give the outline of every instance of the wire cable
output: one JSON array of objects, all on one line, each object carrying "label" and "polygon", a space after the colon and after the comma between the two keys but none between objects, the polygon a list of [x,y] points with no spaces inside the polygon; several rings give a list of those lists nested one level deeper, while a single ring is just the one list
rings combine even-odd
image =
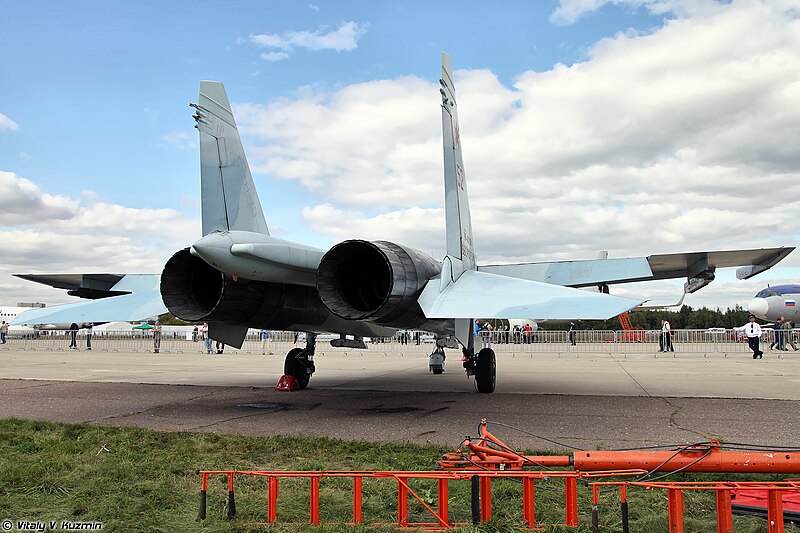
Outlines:
[{"label": "wire cable", "polygon": [[565,448],[572,450],[579,450],[579,448],[565,444],[561,442],[534,434],[525,430],[521,428],[500,422],[487,420],[487,424],[489,423],[513,429],[522,433],[556,445]]}]

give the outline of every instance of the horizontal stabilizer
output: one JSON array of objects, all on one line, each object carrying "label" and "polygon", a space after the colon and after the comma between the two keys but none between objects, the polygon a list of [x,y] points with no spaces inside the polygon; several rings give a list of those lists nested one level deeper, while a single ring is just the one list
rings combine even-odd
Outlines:
[{"label": "horizontal stabilizer", "polygon": [[63,324],[93,322],[134,321],[147,319],[167,312],[159,291],[155,290],[129,294],[96,300],[84,301],[51,307],[32,309],[21,313],[10,323],[14,325]]},{"label": "horizontal stabilizer", "polygon": [[600,320],[609,318],[638,306],[642,301],[595,293],[551,284],[513,278],[477,271],[467,271],[456,282],[452,282],[440,292],[441,282],[437,279],[431,280],[426,286],[418,300],[426,318],[504,318],[565,320],[572,319]]}]

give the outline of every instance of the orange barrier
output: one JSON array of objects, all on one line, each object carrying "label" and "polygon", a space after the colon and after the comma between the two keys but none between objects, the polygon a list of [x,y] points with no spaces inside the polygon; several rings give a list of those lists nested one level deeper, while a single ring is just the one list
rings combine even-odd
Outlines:
[{"label": "orange barrier", "polygon": [[800,483],[791,481],[777,482],[615,482],[591,482],[593,500],[592,511],[592,527],[595,532],[599,532],[599,492],[602,487],[614,486],[619,488],[622,517],[623,533],[628,533],[627,488],[632,487],[667,490],[669,533],[684,533],[684,491],[715,491],[716,497],[717,533],[734,533],[731,498],[732,492],[767,491],[767,532],[772,533],[784,533],[783,494],[800,492]]},{"label": "orange barrier", "polygon": [[[456,480],[470,480],[473,486],[471,507],[473,524],[490,521],[492,517],[492,480],[506,478],[520,479],[522,483],[522,501],[521,505],[522,525],[530,530],[545,526],[578,526],[577,479],[589,479],[602,476],[641,475],[642,471],[584,473],[572,471],[246,471],[231,470],[227,471],[198,471],[201,481],[199,520],[206,519],[206,509],[208,482],[210,476],[227,476],[228,494],[228,508],[227,517],[230,521],[236,517],[236,508],[234,480],[238,476],[248,476],[263,477],[267,479],[267,524],[276,524],[280,480],[286,478],[309,478],[309,525],[320,525],[320,482],[327,478],[351,478],[353,482],[353,508],[351,525],[363,525],[363,478],[395,480],[398,487],[398,499],[395,527],[402,528],[441,530],[469,525],[469,522],[453,522],[449,515],[449,482]],[[565,483],[565,518],[563,523],[549,524],[536,522],[535,513],[535,481],[541,479],[563,478]],[[437,504],[431,507],[412,489],[411,482],[420,479],[437,480]],[[432,517],[433,522],[411,522],[409,518],[409,497],[419,502]]]}]

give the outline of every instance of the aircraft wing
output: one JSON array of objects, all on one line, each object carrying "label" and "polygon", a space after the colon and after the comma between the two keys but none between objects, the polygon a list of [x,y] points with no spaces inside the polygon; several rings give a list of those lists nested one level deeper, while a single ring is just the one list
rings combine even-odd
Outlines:
[{"label": "aircraft wing", "polygon": [[50,307],[32,309],[21,313],[12,321],[10,325],[60,324],[91,322],[135,321],[144,319],[166,313],[167,309],[158,290],[151,290],[94,300],[90,300]]},{"label": "aircraft wing", "polygon": [[572,319],[605,319],[615,316],[640,305],[642,301],[596,293],[550,284],[470,270],[465,272],[455,281],[443,288],[440,279],[434,279],[428,282],[418,301],[427,318],[472,318],[477,317],[518,318],[563,320]]},{"label": "aircraft wing", "polygon": [[736,275],[741,279],[747,279],[772,267],[793,251],[795,247],[662,254],[641,257],[614,259],[603,259],[478,266],[478,271],[522,279],[572,287],[583,287],[601,284],[612,284],[685,277],[689,279],[708,273],[713,273],[716,268],[739,267]]},{"label": "aircraft wing", "polygon": [[167,312],[159,291],[160,275],[154,274],[15,274],[16,277],[62,289],[67,289],[69,295],[90,299],[85,301],[51,307],[33,309],[20,313],[11,324],[63,324],[87,322],[103,322],[141,320]]}]

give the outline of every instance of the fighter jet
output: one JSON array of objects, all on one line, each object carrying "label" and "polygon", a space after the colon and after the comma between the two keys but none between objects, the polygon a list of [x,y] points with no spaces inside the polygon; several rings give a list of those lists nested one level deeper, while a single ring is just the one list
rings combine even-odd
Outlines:
[{"label": "fighter jet", "polygon": [[[443,52],[440,87],[443,134],[446,254],[441,261],[409,246],[386,241],[347,240],[325,250],[271,236],[256,191],[229,101],[222,82],[201,81],[199,101],[192,106],[200,140],[202,216],[202,238],[173,254],[160,275],[160,298],[135,293],[113,296],[101,302],[78,304],[81,322],[134,319],[145,310],[142,299],[161,306],[183,320],[209,322],[209,337],[240,348],[249,327],[306,332],[306,346],[288,352],[283,370],[304,388],[315,370],[314,359],[316,333],[327,332],[341,335],[331,345],[365,349],[364,336],[390,336],[397,330],[415,329],[434,333],[436,340],[433,356],[443,358],[445,348],[461,349],[467,376],[474,376],[478,392],[493,393],[496,385],[496,358],[491,347],[476,351],[473,338],[474,317],[514,319],[605,319],[635,307],[642,301],[608,295],[608,284],[686,276],[693,291],[714,280],[714,254],[737,254],[736,265],[751,265],[753,272],[766,270],[793,250],[784,248],[577,261],[479,266],[473,244],[467,184],[450,56]],[[45,319],[45,314],[17,317],[19,324]],[[599,287],[596,293],[575,287]],[[108,305],[119,301],[112,316]]]}]

